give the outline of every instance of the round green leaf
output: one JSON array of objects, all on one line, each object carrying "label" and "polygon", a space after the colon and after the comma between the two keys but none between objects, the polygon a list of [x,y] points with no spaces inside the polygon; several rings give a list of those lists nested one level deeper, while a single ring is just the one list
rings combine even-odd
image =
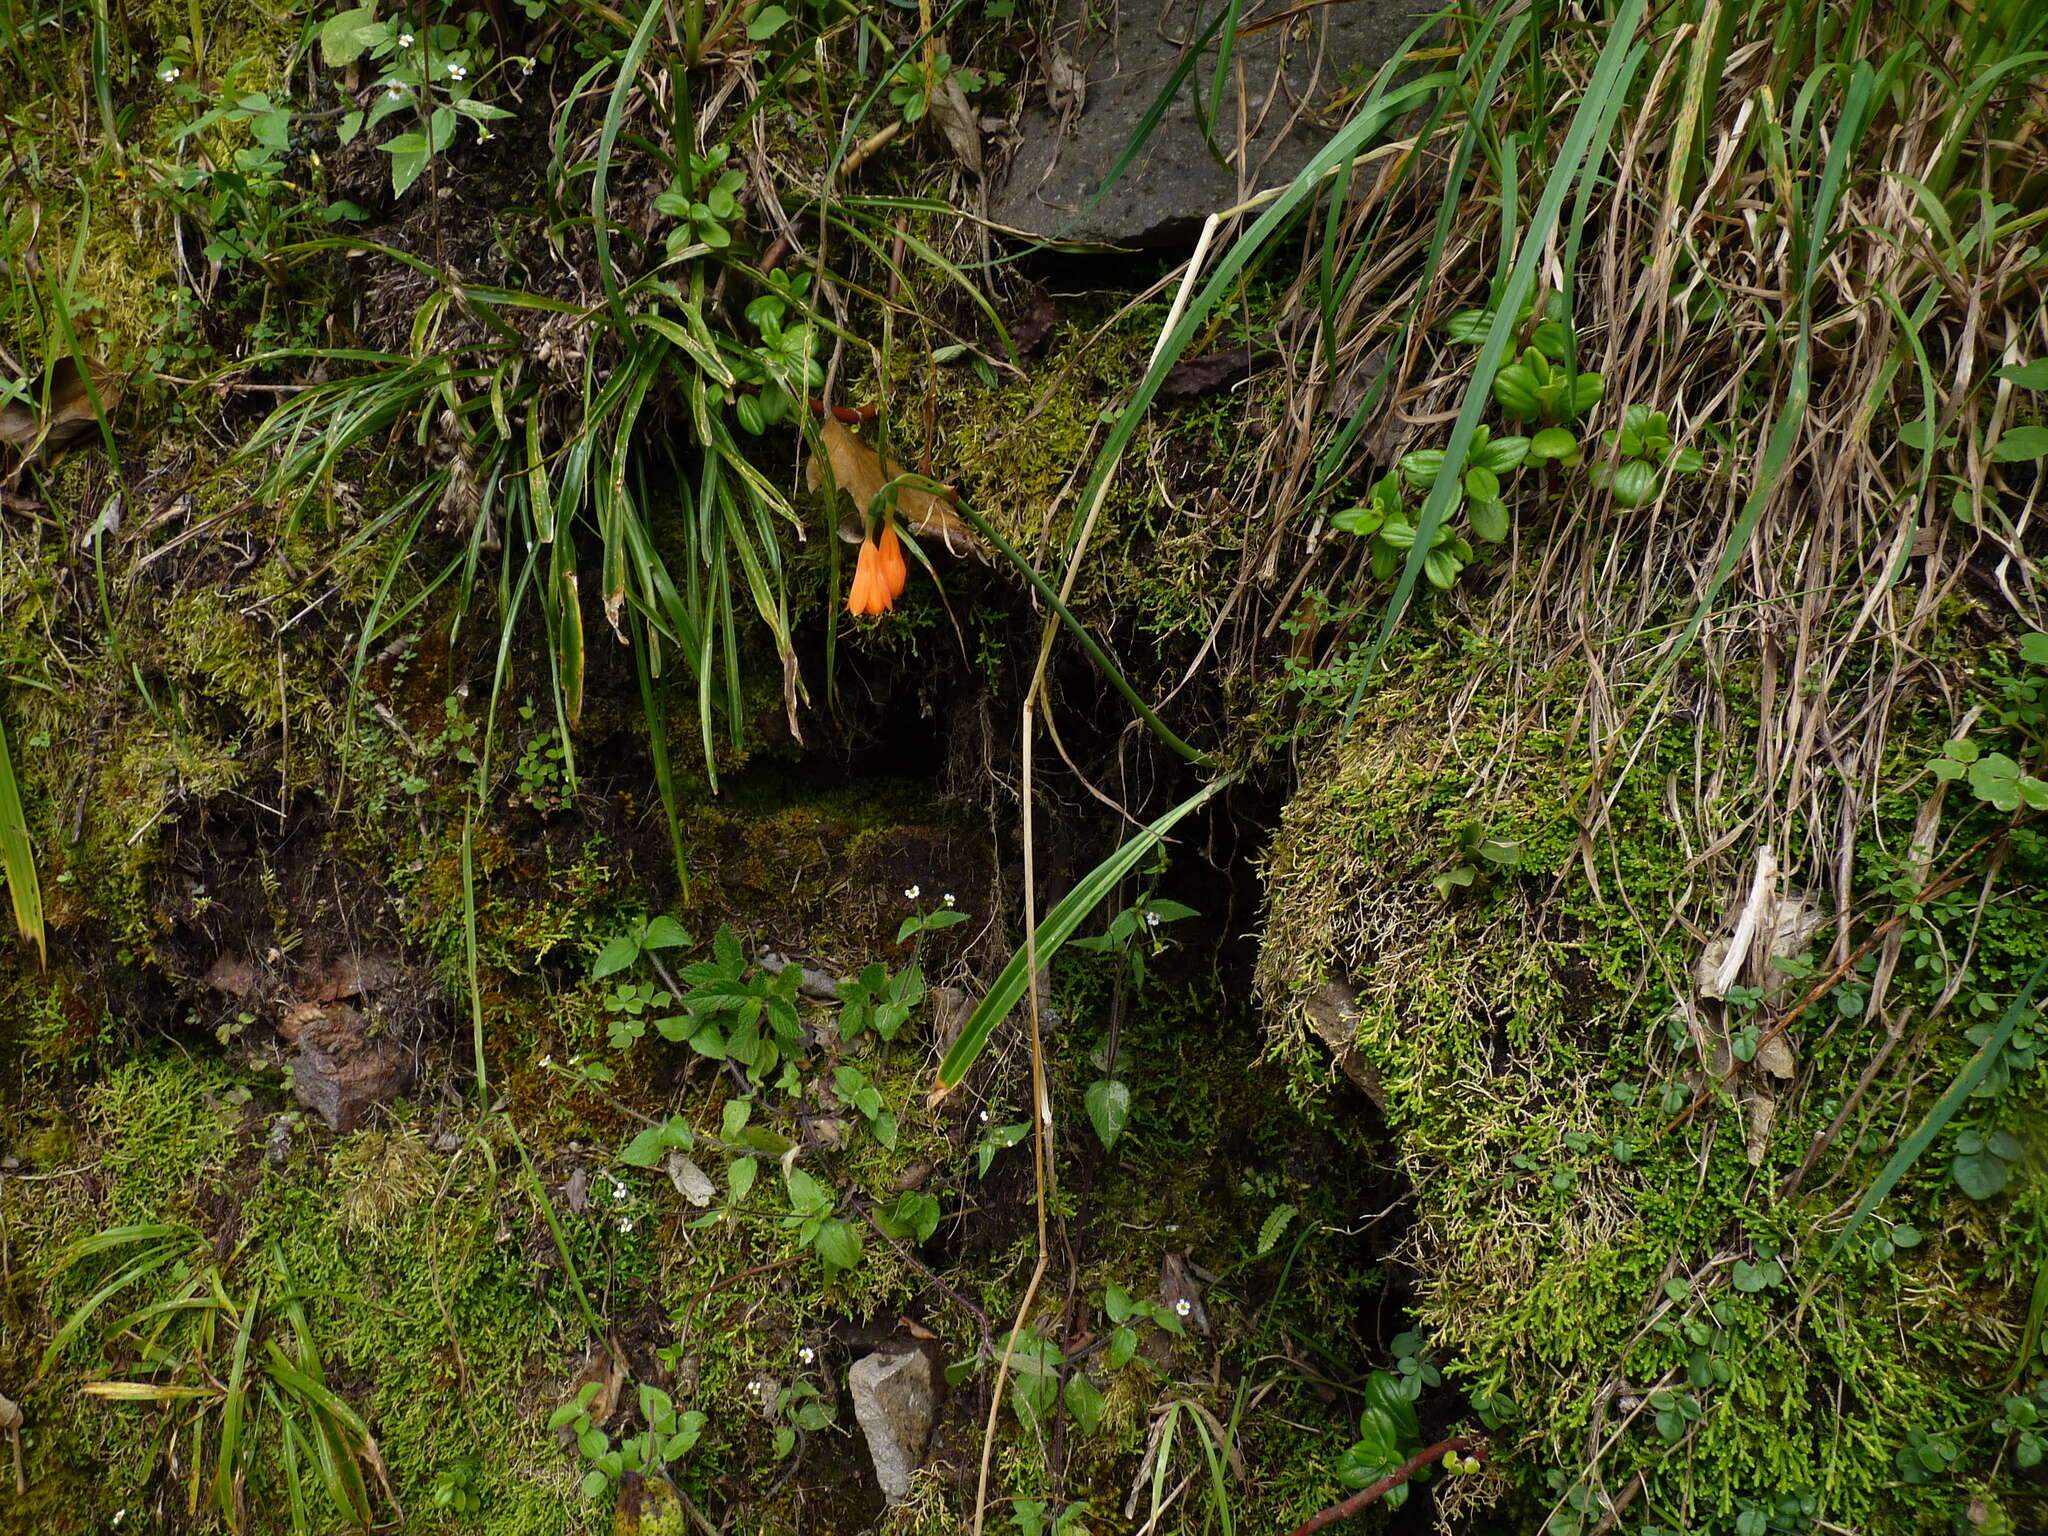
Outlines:
[{"label": "round green leaf", "polygon": [[1473,499],[1468,506],[1468,518],[1473,534],[1484,542],[1499,543],[1507,537],[1510,524],[1508,510],[1504,502],[1496,498]]},{"label": "round green leaf", "polygon": [[1989,1152],[1958,1154],[1952,1162],[1952,1175],[1957,1186],[1969,1198],[1980,1201],[1992,1199],[2005,1190],[2010,1170],[2004,1160]]},{"label": "round green leaf", "polygon": [[1636,459],[1624,463],[1614,473],[1612,491],[1615,501],[1624,506],[1639,506],[1647,503],[1655,497],[1658,478],[1656,468],[1647,461]]}]

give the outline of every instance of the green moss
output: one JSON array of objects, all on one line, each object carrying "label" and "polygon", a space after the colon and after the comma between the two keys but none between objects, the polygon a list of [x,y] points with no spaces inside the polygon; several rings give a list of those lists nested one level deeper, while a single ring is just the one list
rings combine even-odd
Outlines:
[{"label": "green moss", "polygon": [[[1312,1037],[1315,988],[1334,979],[1356,991],[1346,1027],[1377,1082],[1403,1170],[1415,1189],[1417,1314],[1468,1386],[1509,1393],[1520,1406],[1491,1479],[1496,1493],[1546,1511],[1577,1486],[1615,1491],[1642,1475],[1641,1521],[1697,1529],[1787,1492],[1812,1491],[1830,1518],[1867,1530],[1912,1531],[1947,1506],[1948,1492],[1902,1485],[1892,1463],[1909,1430],[1980,1422],[1994,1398],[2029,1282],[2011,1275],[1964,1296],[1955,1280],[1995,1250],[1937,1166],[1891,1207],[1942,1238],[1889,1264],[1833,1250],[1840,1200],[1867,1183],[1913,1103],[1911,1083],[1881,1080],[1887,1118],[1829,1193],[1781,1194],[1835,1104],[1780,1088],[1770,1130],[1757,1132],[1758,1105],[1707,1095],[1685,1018],[1701,947],[1745,870],[1724,870],[1718,891],[1684,837],[1722,814],[1712,802],[1672,803],[1704,758],[1732,785],[1748,781],[1748,701],[1731,668],[1716,679],[1732,732],[1719,738],[1687,719],[1649,726],[1632,770],[1589,786],[1562,733],[1534,725],[1532,691],[1509,691],[1501,653],[1480,639],[1460,646],[1415,645],[1375,684],[1355,735],[1309,771],[1270,854],[1262,984],[1290,1041]],[[1987,1007],[2023,974],[2048,914],[2024,883],[2008,897],[2016,923],[1979,943]],[[1872,1045],[1857,1027],[1822,1027],[1855,998],[1793,1032],[1800,1067],[1817,1084],[1854,1082]],[[1907,797],[1881,804],[1861,876],[1880,901],[1918,803]],[[1974,903],[1963,899],[1919,933],[1930,950],[1969,942]],[[1970,1048],[1945,1031],[1926,1044],[1931,1082],[1947,1082]],[[1699,1414],[1658,1434],[1655,1391],[1675,1394]],[[1748,1292],[1729,1280],[1775,1255],[1783,1274]],[[1492,867],[1469,852],[1473,827],[1514,855]],[[1585,686],[1568,672],[1544,677],[1540,694],[1570,699]],[[1927,1006],[1937,990],[1903,982],[1893,1007]],[[1431,880],[1463,866],[1473,879],[1440,893]],[[1894,746],[1906,765],[1933,746]]]}]

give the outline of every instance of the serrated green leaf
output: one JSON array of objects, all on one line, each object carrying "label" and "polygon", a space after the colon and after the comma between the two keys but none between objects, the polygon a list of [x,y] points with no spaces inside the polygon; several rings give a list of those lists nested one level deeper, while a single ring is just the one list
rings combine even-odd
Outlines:
[{"label": "serrated green leaf", "polygon": [[1263,1257],[1271,1252],[1297,1212],[1296,1206],[1284,1203],[1275,1207],[1262,1224],[1258,1238],[1255,1257]]}]

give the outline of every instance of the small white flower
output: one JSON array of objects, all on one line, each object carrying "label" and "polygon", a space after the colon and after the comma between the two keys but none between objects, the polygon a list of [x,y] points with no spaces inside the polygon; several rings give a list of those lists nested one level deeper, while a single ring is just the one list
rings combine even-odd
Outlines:
[{"label": "small white flower", "polygon": [[462,81],[466,76],[466,70],[463,66],[451,64],[447,70],[448,78],[455,81]]},{"label": "small white flower", "polygon": [[414,45],[415,39],[413,34],[408,32],[400,34],[397,40],[397,46],[402,49],[409,49]]},{"label": "small white flower", "polygon": [[615,1184],[614,1189],[614,1197],[615,1201],[623,1201],[627,1199],[628,1195],[628,1191],[626,1187],[621,1184]]},{"label": "small white flower", "polygon": [[943,897],[943,905],[949,909],[955,907],[955,896],[951,893],[946,893]]},{"label": "small white flower", "polygon": [[551,1054],[545,1054],[541,1060],[540,1065],[543,1069],[548,1069],[554,1067],[554,1059]]},{"label": "small white flower", "polygon": [[530,76],[534,72],[535,66],[535,61],[531,58],[526,58],[521,61],[522,65],[522,74]]},{"label": "small white flower", "polygon": [[485,142],[493,140],[496,136],[486,127],[480,127],[478,133],[478,142]]},{"label": "small white flower", "polygon": [[805,1364],[811,1364],[815,1359],[815,1350],[809,1346],[804,1346],[798,1351],[800,1360]]},{"label": "small white flower", "polygon": [[981,1123],[987,1123],[990,1117],[988,1111],[984,1109],[980,1112],[979,1117]]},{"label": "small white flower", "polygon": [[1157,927],[1161,920],[1159,914],[1154,911],[1148,910],[1145,914],[1145,921],[1149,927]]},{"label": "small white flower", "polygon": [[388,99],[397,100],[402,99],[404,93],[402,88],[395,84],[388,86],[387,95]]},{"label": "small white flower", "polygon": [[160,77],[164,83],[172,83],[181,78],[181,70],[175,66],[167,66],[160,73]]},{"label": "small white flower", "polygon": [[622,1233],[628,1233],[633,1230],[634,1224],[630,1217],[620,1217],[618,1224],[618,1230]]},{"label": "small white flower", "polygon": [[904,895],[907,900],[915,900],[921,895],[921,886],[914,884],[904,890]]},{"label": "small white flower", "polygon": [[1191,1303],[1185,1298],[1175,1301],[1174,1307],[1175,1313],[1182,1318],[1188,1317],[1192,1310]]}]

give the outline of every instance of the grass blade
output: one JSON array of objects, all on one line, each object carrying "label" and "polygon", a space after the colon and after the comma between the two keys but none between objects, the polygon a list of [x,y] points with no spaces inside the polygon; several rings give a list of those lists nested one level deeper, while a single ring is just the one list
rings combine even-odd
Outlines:
[{"label": "grass blade", "polygon": [[1956,1112],[1984,1080],[2029,1009],[2033,996],[2048,970],[2048,960],[2042,960],[1987,1039],[1929,1111],[1914,1132],[1884,1166],[1855,1209],[1835,1243],[1831,1253],[1838,1257],[1861,1225],[1920,1158]]},{"label": "grass blade", "polygon": [[1647,0],[1625,0],[1616,15],[1590,81],[1569,128],[1528,227],[1523,231],[1513,268],[1496,301],[1495,316],[1474,367],[1473,378],[1445,449],[1439,476],[1417,518],[1414,541],[1343,716],[1338,735],[1347,734],[1379,658],[1390,641],[1412,595],[1435,536],[1461,486],[1466,456],[1482,415],[1491,402],[1493,381],[1505,358],[1521,309],[1533,292],[1539,262],[1558,223],[1566,199],[1602,122],[1611,122],[1615,96],[1624,90],[1642,51],[1634,41]]},{"label": "grass blade", "polygon": [[0,721],[0,871],[5,877],[16,926],[21,937],[34,943],[42,966],[47,967],[47,944],[39,880],[4,725]]},{"label": "grass blade", "polygon": [[[1083,921],[1108,897],[1119,880],[1163,839],[1173,826],[1204,804],[1231,781],[1228,776],[1217,779],[1133,836],[1086,876],[1037,926],[1037,948],[1041,968],[1045,967]],[[1023,996],[1029,981],[1026,952],[1021,948],[1017,950],[965,1025],[940,1066],[932,1095],[939,1099],[957,1087],[980,1055],[992,1033]]]}]

